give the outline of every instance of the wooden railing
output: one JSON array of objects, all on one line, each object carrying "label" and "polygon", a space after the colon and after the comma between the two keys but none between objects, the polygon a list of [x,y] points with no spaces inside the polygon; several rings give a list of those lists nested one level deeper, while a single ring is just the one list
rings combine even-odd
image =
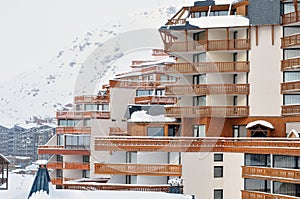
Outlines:
[{"label": "wooden railing", "polygon": [[289,13],[282,15],[282,21],[283,25],[285,25],[298,22],[300,21],[300,11],[298,11],[297,15],[296,12]]},{"label": "wooden railing", "polygon": [[240,153],[266,154],[270,154],[298,156],[300,155],[300,139],[282,138],[225,138],[221,137],[211,138],[202,138],[180,137],[125,137],[116,136],[114,137],[109,136],[105,137],[95,137],[95,151],[144,151],[151,152],[149,151],[164,152],[217,152]]},{"label": "wooden railing", "polygon": [[56,118],[59,119],[81,119],[88,118],[105,119],[109,119],[110,117],[110,112],[108,111],[58,111],[56,114]]},{"label": "wooden railing", "polygon": [[299,92],[300,90],[300,81],[296,81],[298,82],[286,82],[281,84],[281,91],[282,95],[284,93]]},{"label": "wooden railing", "polygon": [[168,20],[167,26],[168,25],[181,25],[182,23],[182,25],[186,23],[186,19],[172,19]]},{"label": "wooden railing", "polygon": [[125,131],[118,127],[111,127],[109,128],[110,130],[109,135],[112,136],[128,136],[128,135],[127,131]]},{"label": "wooden railing", "polygon": [[63,162],[48,162],[47,164],[47,168],[50,169],[62,169],[63,167]]},{"label": "wooden railing", "polygon": [[287,106],[282,106],[282,114],[283,116],[287,116],[289,115],[291,116],[296,115],[300,115],[300,105],[285,105]]},{"label": "wooden railing", "polygon": [[63,178],[51,178],[51,181],[53,185],[63,185]]},{"label": "wooden railing", "polygon": [[176,85],[166,86],[166,95],[194,95],[204,95],[223,94],[229,94],[244,95],[248,95],[249,93],[249,84],[203,84],[199,84],[197,85]]},{"label": "wooden railing", "polygon": [[298,35],[293,35],[285,37],[284,36],[281,40],[281,47],[284,48],[295,46],[300,45],[300,34],[296,34]]},{"label": "wooden railing", "polygon": [[168,84],[176,83],[176,81],[142,81],[138,81],[120,80],[110,80],[110,86],[113,88],[132,88],[143,87],[147,88],[147,87],[151,88],[155,88],[155,87],[163,85]]},{"label": "wooden railing", "polygon": [[91,127],[56,127],[56,133],[59,134],[90,134],[91,132]]},{"label": "wooden railing", "polygon": [[167,64],[165,69],[166,73],[172,73],[187,74],[208,73],[214,73],[235,72],[249,72],[249,62],[244,61],[246,62],[210,62],[190,63],[183,63]]},{"label": "wooden railing", "polygon": [[175,97],[159,96],[139,96],[135,97],[135,104],[176,104],[177,102],[177,98]]},{"label": "wooden railing", "polygon": [[181,176],[182,174],[182,165],[173,165],[145,164],[109,164],[95,163],[95,174],[105,174],[126,175],[136,175],[157,176]]},{"label": "wooden railing", "polygon": [[281,70],[283,71],[293,69],[298,69],[300,66],[300,58],[294,58],[292,59],[282,60],[281,63]]},{"label": "wooden railing", "polygon": [[168,54],[164,51],[166,50],[160,49],[153,49],[152,52],[152,56],[168,56]]},{"label": "wooden railing", "polygon": [[64,162],[64,169],[79,170],[90,170],[90,163],[80,162]]},{"label": "wooden railing", "polygon": [[201,51],[206,51],[207,45],[207,41],[203,40],[199,41],[193,41],[181,42],[165,43],[165,50],[168,52],[178,52]]},{"label": "wooden railing", "polygon": [[91,103],[109,103],[110,99],[110,96],[108,95],[98,95],[94,96],[76,96],[74,102],[75,100],[75,104],[88,103],[86,104]]},{"label": "wooden railing", "polygon": [[261,192],[249,191],[242,190],[242,199],[298,199],[299,197],[286,196],[277,194],[265,193]]},{"label": "wooden railing", "polygon": [[190,106],[192,107],[167,107],[165,108],[167,117],[247,117],[249,114],[249,107],[245,106],[194,106],[196,107]]},{"label": "wooden railing", "polygon": [[268,168],[264,167],[253,167],[245,166],[243,167],[242,168],[242,177],[245,178],[251,178],[269,180],[273,180],[281,182],[294,183],[300,184],[300,172],[299,170],[291,169]]},{"label": "wooden railing", "polygon": [[38,146],[38,154],[46,154],[57,155],[55,154],[62,155],[90,155],[90,151],[89,149],[85,149],[83,146],[73,147],[72,149],[66,148],[63,146],[55,146],[51,145],[47,146],[47,145],[45,146]]}]

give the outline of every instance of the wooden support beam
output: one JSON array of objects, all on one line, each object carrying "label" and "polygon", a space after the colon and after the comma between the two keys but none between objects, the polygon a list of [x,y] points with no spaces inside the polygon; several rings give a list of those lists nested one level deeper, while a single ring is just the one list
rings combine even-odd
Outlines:
[{"label": "wooden support beam", "polygon": [[188,52],[188,32],[189,31],[185,30],[185,42],[186,48],[186,52]]},{"label": "wooden support beam", "polygon": [[293,2],[295,10],[296,21],[297,23],[299,18],[298,9],[298,0],[293,0]]},{"label": "wooden support beam", "polygon": [[226,35],[227,45],[227,49],[228,49],[230,44],[229,37],[229,29],[227,26],[226,31]]},{"label": "wooden support beam", "polygon": [[272,45],[274,45],[275,41],[275,33],[274,26],[273,24],[271,28],[272,40]]},{"label": "wooden support beam", "polygon": [[256,30],[256,46],[258,46],[259,42],[259,36],[258,32],[259,30],[258,26],[255,26]]},{"label": "wooden support beam", "polygon": [[209,51],[209,43],[208,38],[209,40],[208,36],[209,32],[207,31],[210,29],[206,29],[205,31],[206,35],[205,34],[206,38],[205,41],[206,39],[206,50]]}]

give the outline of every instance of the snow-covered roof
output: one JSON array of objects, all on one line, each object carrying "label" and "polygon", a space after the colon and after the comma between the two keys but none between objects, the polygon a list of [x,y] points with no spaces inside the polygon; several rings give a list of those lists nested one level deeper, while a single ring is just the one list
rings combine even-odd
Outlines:
[{"label": "snow-covered roof", "polygon": [[38,127],[38,124],[34,123],[30,123],[28,124],[17,124],[16,126],[20,127],[27,130],[33,128]]},{"label": "snow-covered roof", "polygon": [[257,125],[260,125],[266,127],[270,129],[274,129],[274,126],[270,123],[266,121],[262,120],[258,120],[253,122],[248,123],[246,127],[247,129],[253,127]]},{"label": "snow-covered roof", "polygon": [[294,129],[293,129],[288,133],[287,137],[290,138],[294,136],[295,138],[299,138],[300,136],[299,137],[299,132],[298,132]]},{"label": "snow-covered roof", "polygon": [[143,110],[139,111],[136,111],[132,113],[131,118],[127,121],[130,122],[175,122],[176,120],[175,118],[167,117],[163,116],[165,115],[160,115],[154,116],[147,114],[147,111]]},{"label": "snow-covered roof", "polygon": [[200,28],[205,28],[224,27],[234,27],[249,26],[250,23],[248,18],[241,16],[229,15],[231,16],[214,16],[195,18],[188,18],[187,21],[188,21],[190,25],[198,26]]},{"label": "snow-covered roof", "polygon": [[0,159],[3,159],[6,163],[10,163],[10,162],[6,157],[1,154],[0,155]]},{"label": "snow-covered roof", "polygon": [[34,164],[41,165],[45,165],[49,162],[46,160],[36,160],[38,161],[34,162]]}]

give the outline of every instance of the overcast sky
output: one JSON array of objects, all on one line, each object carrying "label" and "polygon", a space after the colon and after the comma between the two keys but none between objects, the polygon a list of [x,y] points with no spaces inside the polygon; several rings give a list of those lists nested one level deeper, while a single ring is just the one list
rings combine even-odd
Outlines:
[{"label": "overcast sky", "polygon": [[[94,29],[100,27],[113,19],[118,19],[133,12],[142,11],[164,5],[178,4],[178,0],[117,0],[113,1],[101,0],[0,0],[0,53],[1,57],[0,74],[0,81],[10,79],[20,72],[27,71],[42,65],[47,64],[50,59],[56,55],[59,50],[68,46],[74,38]],[[227,2],[231,0],[220,0],[218,2]]]}]

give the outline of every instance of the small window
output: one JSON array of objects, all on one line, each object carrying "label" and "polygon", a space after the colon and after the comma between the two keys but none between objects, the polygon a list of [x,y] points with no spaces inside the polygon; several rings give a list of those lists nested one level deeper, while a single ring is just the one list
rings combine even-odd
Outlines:
[{"label": "small window", "polygon": [[223,154],[214,154],[214,162],[223,162]]},{"label": "small window", "polygon": [[214,178],[222,178],[223,176],[223,166],[214,166]]},{"label": "small window", "polygon": [[164,136],[164,127],[149,127],[148,126],[147,131],[148,136]]},{"label": "small window", "polygon": [[223,190],[221,189],[217,189],[219,190],[214,190],[214,199],[223,199]]},{"label": "small window", "polygon": [[206,126],[204,125],[194,125],[193,130],[194,137],[206,137]]},{"label": "small window", "polygon": [[90,157],[88,156],[83,156],[83,162],[90,162]]}]

